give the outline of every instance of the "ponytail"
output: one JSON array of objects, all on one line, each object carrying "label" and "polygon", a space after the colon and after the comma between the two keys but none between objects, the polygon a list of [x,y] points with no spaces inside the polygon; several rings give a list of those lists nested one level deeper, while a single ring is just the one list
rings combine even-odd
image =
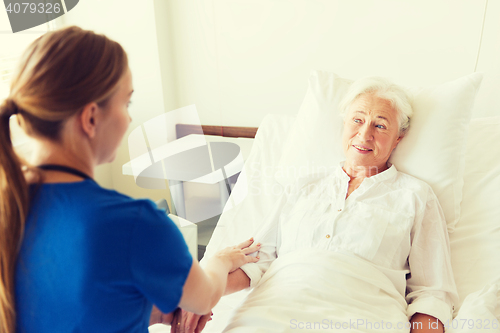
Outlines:
[{"label": "ponytail", "polygon": [[15,102],[8,98],[0,107],[0,229],[0,333],[15,333],[15,322],[14,275],[16,260],[20,246],[24,230],[25,221],[28,210],[29,198],[28,186],[21,168],[21,163],[17,155],[14,151],[10,135],[10,117],[20,111]]}]

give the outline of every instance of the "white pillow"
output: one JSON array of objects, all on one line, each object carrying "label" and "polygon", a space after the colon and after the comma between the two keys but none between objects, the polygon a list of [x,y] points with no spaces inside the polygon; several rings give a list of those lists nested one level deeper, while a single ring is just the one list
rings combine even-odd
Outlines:
[{"label": "white pillow", "polygon": [[[454,81],[431,87],[409,89],[413,96],[412,106],[414,111],[408,133],[393,152],[390,160],[399,170],[427,182],[433,189],[440,201],[448,224],[448,229],[451,233],[460,215],[460,203],[462,195],[464,160],[464,153],[469,123],[476,93],[482,79],[482,74],[475,73]],[[338,106],[353,81],[338,77],[335,73],[323,71],[312,71],[309,80],[309,87],[286,144],[279,165],[284,171],[276,177],[282,185],[292,184],[299,176],[321,177],[345,158],[341,146],[343,120],[339,115]]]},{"label": "white pillow", "polygon": [[466,152],[463,194],[463,200],[461,206],[461,215],[455,231],[450,237],[451,258],[460,302],[469,294],[481,289],[484,285],[500,281],[500,155],[493,147],[500,142],[500,116],[495,117],[479,118],[471,120]]}]

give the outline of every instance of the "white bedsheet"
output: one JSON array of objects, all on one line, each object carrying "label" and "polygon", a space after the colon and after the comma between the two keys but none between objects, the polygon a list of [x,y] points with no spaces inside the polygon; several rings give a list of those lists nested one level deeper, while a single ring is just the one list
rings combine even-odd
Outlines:
[{"label": "white bedsheet", "polygon": [[449,323],[445,323],[448,328],[447,333],[475,333],[479,332],[500,333],[500,323],[495,314],[497,312],[498,306],[499,283],[486,284],[482,289],[468,295],[465,299],[456,317]]},{"label": "white bedsheet", "polygon": [[[334,331],[354,333],[396,332],[401,333],[409,333],[408,319],[406,315],[406,303],[402,295],[398,292],[389,278],[373,263],[350,254],[314,249],[303,249],[281,256],[275,260],[257,286],[245,297],[246,291],[224,297],[214,309],[214,320],[207,323],[204,333],[271,333],[294,332],[325,332]],[[155,325],[150,328],[150,333],[166,333],[170,331],[169,326]]]},{"label": "white bedsheet", "polygon": [[234,333],[267,332],[271,333],[305,331],[309,332],[318,331],[372,332],[409,332],[405,298],[396,290],[390,279],[373,264],[368,261],[352,255],[336,252],[314,249],[307,249],[289,253],[276,259],[261,280],[233,315],[228,326],[223,332]]}]

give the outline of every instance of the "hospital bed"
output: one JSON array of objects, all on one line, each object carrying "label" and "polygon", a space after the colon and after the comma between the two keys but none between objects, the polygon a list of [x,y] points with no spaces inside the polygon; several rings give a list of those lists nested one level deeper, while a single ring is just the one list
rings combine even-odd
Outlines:
[{"label": "hospital bed", "polygon": [[[497,260],[500,256],[500,155],[495,147],[500,141],[500,109],[496,117],[474,118],[472,111],[475,97],[481,83],[481,75],[476,74],[439,86],[413,89],[414,109],[429,112],[422,117],[415,114],[410,132],[400,144],[391,158],[400,171],[406,172],[426,181],[432,186],[442,205],[447,219],[450,236],[451,257],[460,301],[455,305],[453,315],[455,319],[447,324],[447,332],[500,332],[500,311],[498,293],[500,282],[500,266]],[[310,129],[323,126],[331,116],[321,112],[334,108],[342,94],[351,81],[340,78],[332,73],[315,71],[311,73],[308,92],[297,116],[279,115],[267,115],[258,128],[250,155],[226,205],[207,249],[206,256],[210,256],[220,249],[240,242],[253,235],[277,202],[277,198],[292,178],[312,179],[311,165],[303,165],[305,161],[325,149],[332,150],[320,132],[325,128],[310,134]],[[246,322],[238,312],[251,295],[252,290],[245,290],[223,297],[213,310],[213,320],[208,323],[204,332],[221,332],[232,321]],[[275,332],[296,331],[289,325],[274,327]],[[165,326],[155,325],[150,328],[150,332],[168,332]],[[247,323],[260,320],[252,312]],[[268,314],[262,313],[263,322],[267,320]],[[230,332],[248,332],[235,329]],[[286,169],[292,164],[296,169]],[[310,147],[315,142],[315,148]]]}]

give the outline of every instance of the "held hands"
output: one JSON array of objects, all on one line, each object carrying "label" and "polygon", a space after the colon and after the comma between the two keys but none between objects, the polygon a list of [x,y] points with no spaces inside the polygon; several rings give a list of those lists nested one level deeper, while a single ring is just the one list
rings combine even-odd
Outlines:
[{"label": "held hands", "polygon": [[[153,306],[150,318],[149,326],[159,323],[164,324],[170,324],[174,317],[174,313],[176,312],[167,313],[163,313],[155,306]],[[179,310],[178,308],[176,311]]]},{"label": "held hands", "polygon": [[211,315],[212,317],[213,313],[205,314],[207,315],[198,315],[178,308],[174,313],[173,319],[171,323],[171,333],[201,333],[205,326],[208,321],[212,320]]},{"label": "held hands", "polygon": [[254,243],[254,239],[252,238],[235,246],[228,247],[216,253],[214,257],[217,257],[230,264],[230,268],[229,273],[234,271],[243,265],[247,263],[253,263],[258,261],[260,257],[253,257],[248,255],[259,250],[262,244],[251,245]]},{"label": "held hands", "polygon": [[[233,272],[246,263],[258,262],[259,258],[248,255],[259,250],[260,248],[260,244],[254,244],[254,239],[252,238],[237,245],[226,248],[218,252],[212,257],[207,259],[209,262],[214,260],[210,267],[225,276],[224,269],[229,273]],[[207,322],[211,320],[211,313],[204,315],[198,315],[178,308],[170,318],[160,318],[163,319],[171,319],[171,333],[198,333],[203,330]],[[208,262],[206,266],[210,265]]]}]

